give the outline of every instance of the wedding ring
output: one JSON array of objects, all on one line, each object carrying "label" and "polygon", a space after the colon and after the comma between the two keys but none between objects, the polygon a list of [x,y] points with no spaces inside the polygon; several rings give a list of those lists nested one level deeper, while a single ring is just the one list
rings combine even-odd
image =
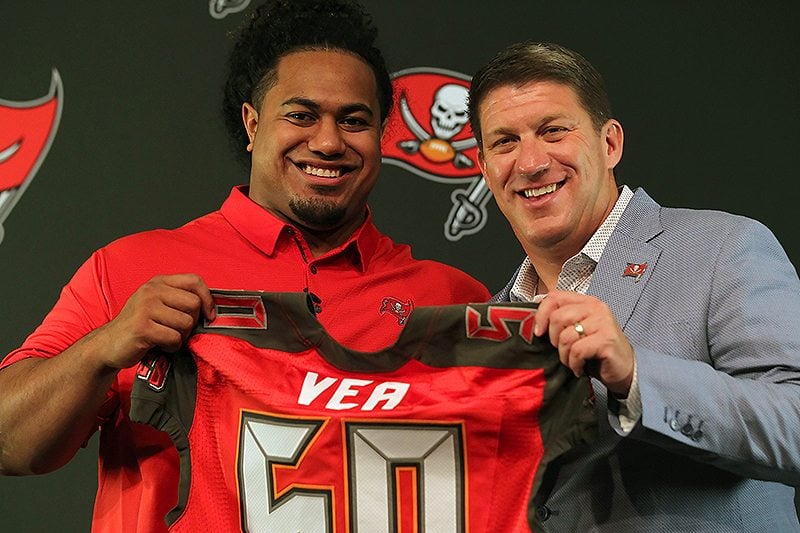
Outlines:
[{"label": "wedding ring", "polygon": [[580,322],[576,322],[573,327],[576,332],[579,336],[581,338],[583,338],[586,334],[585,330],[583,326]]}]

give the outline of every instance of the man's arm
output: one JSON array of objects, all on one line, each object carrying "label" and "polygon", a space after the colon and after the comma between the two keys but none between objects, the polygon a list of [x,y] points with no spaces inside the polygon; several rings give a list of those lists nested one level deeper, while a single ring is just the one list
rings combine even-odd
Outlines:
[{"label": "man's arm", "polygon": [[167,351],[176,351],[189,334],[201,313],[212,319],[214,311],[210,293],[202,279],[192,273],[155,277],[143,285],[130,297],[120,312],[113,320],[91,332],[57,355],[49,358],[32,357],[15,363],[0,371],[0,388],[3,392],[0,404],[0,473],[8,475],[36,474],[55,470],[70,460],[97,425],[97,415],[119,370],[134,366],[152,348],[159,347]]},{"label": "man's arm", "polygon": [[[661,315],[652,317],[647,342],[627,341],[606,306],[595,297],[554,291],[542,303],[537,312],[536,334],[547,333],[558,348],[563,362],[577,373],[587,373],[601,380],[612,393],[625,398],[632,370],[636,368],[642,408],[640,424],[629,434],[629,438],[647,441],[680,455],[689,456],[743,476],[800,485],[800,441],[796,437],[800,422],[800,287],[796,272],[775,237],[763,225],[739,218],[722,237],[709,237],[706,256],[709,283],[697,287],[696,301],[703,307],[706,319],[701,323],[683,324],[680,309],[673,306],[676,299],[665,299]],[[575,324],[580,322],[582,334],[576,331]],[[692,269],[684,274],[691,279]]]},{"label": "man's arm", "polygon": [[800,487],[800,440],[796,437],[800,426],[800,286],[795,269],[772,233],[761,224],[744,221],[727,234],[715,263],[709,294],[707,330],[707,349],[711,364],[668,356],[655,350],[636,347],[639,385],[643,407],[641,425],[631,436],[715,465],[743,476],[770,480]]}]

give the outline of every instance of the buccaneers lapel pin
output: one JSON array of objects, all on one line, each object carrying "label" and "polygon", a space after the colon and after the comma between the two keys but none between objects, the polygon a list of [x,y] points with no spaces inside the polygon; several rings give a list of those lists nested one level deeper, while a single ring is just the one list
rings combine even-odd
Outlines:
[{"label": "buccaneers lapel pin", "polygon": [[647,263],[636,264],[634,263],[628,263],[623,273],[623,277],[634,277],[637,283],[645,272],[647,268]]}]

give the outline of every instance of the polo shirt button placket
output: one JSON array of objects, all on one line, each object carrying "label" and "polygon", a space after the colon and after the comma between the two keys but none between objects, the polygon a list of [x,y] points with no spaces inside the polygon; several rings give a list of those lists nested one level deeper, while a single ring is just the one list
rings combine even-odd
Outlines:
[{"label": "polo shirt button placket", "polygon": [[[312,294],[314,303],[313,307],[315,314],[320,314],[322,311],[321,300],[317,296]],[[309,271],[311,275],[316,275],[318,270],[315,265],[311,264],[309,267]]]}]

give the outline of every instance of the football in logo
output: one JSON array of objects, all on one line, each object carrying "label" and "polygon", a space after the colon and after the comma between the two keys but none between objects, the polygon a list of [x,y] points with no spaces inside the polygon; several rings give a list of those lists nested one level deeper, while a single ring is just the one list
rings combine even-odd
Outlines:
[{"label": "football in logo", "polygon": [[383,161],[400,167],[426,179],[442,183],[467,184],[467,188],[454,190],[450,196],[453,203],[443,232],[448,240],[455,241],[466,235],[477,233],[486,223],[486,204],[491,195],[482,178],[477,163],[477,144],[468,121],[467,102],[470,77],[459,73],[437,68],[413,68],[397,72],[391,77],[398,104],[388,118],[382,144]]},{"label": "football in logo", "polygon": [[0,243],[4,234],[3,223],[30,183],[47,154],[58,127],[63,103],[63,89],[61,79],[58,72],[53,70],[50,91],[46,96],[31,101],[17,102],[0,99]]}]

